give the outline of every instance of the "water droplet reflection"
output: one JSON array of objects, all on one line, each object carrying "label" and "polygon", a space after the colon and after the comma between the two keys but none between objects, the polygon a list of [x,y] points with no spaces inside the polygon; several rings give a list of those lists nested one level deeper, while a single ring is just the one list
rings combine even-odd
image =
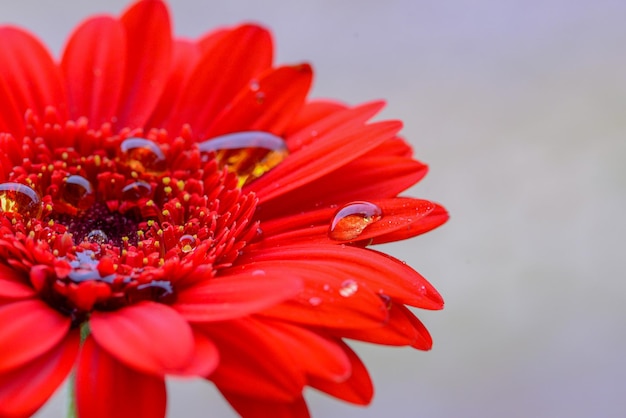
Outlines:
[{"label": "water droplet reflection", "polygon": [[349,297],[355,294],[358,290],[358,284],[356,281],[352,280],[347,280],[343,282],[339,291],[339,294],[344,297]]},{"label": "water droplet reflection", "polygon": [[100,245],[104,245],[104,244],[108,243],[109,239],[106,233],[100,229],[96,229],[89,232],[86,237],[87,241]]},{"label": "water droplet reflection", "polygon": [[369,225],[382,219],[382,210],[376,205],[370,202],[353,202],[344,206],[336,213],[331,222],[329,230],[329,238],[340,241],[351,241],[357,239]]},{"label": "water droplet reflection", "polygon": [[136,181],[125,186],[122,190],[122,195],[123,199],[131,201],[136,201],[143,198],[147,198],[151,195],[152,189],[151,185],[144,181]]},{"label": "water droplet reflection", "polygon": [[192,252],[196,247],[196,239],[191,235],[184,235],[180,237],[179,242],[180,247],[182,252],[186,254]]},{"label": "water droplet reflection", "polygon": [[19,214],[23,217],[40,218],[42,211],[41,197],[31,188],[19,183],[8,182],[0,184],[0,212],[7,213]]},{"label": "water droplet reflection", "polygon": [[122,156],[129,165],[132,170],[139,172],[159,172],[164,170],[166,161],[163,152],[157,144],[147,139],[141,138],[129,138],[120,143],[120,148]]},{"label": "water droplet reflection", "polygon": [[222,166],[226,166],[231,172],[235,172],[239,177],[239,186],[243,186],[260,177],[281,163],[288,155],[288,149],[285,142],[282,138],[267,132],[257,131],[246,131],[219,136],[203,142],[198,145],[201,152],[216,152],[216,158]]},{"label": "water droplet reflection", "polygon": [[95,203],[95,195],[92,184],[85,178],[79,175],[71,175],[65,179],[62,191],[62,200],[66,203],[81,211],[88,209]]}]

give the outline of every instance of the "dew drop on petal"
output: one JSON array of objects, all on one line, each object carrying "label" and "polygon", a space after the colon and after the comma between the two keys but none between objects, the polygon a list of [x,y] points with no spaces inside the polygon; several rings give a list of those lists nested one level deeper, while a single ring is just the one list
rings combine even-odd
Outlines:
[{"label": "dew drop on petal", "polygon": [[85,178],[79,175],[71,175],[64,180],[62,191],[62,197],[63,201],[79,210],[85,210],[90,208],[95,202],[95,195],[92,184]]},{"label": "dew drop on petal", "polygon": [[255,179],[260,177],[281,163],[289,154],[285,141],[280,137],[267,132],[259,131],[246,131],[219,136],[198,144],[199,150],[203,152],[216,152],[216,158],[222,166],[226,166],[230,171],[236,173],[239,177],[239,186],[249,183]]},{"label": "dew drop on petal", "polygon": [[310,304],[310,305],[315,306],[313,307],[318,306],[322,303],[322,299],[319,297],[312,297],[308,300]]},{"label": "dew drop on petal", "polygon": [[329,230],[329,238],[340,241],[349,241],[357,239],[369,225],[382,219],[382,210],[376,205],[370,202],[358,201],[345,205],[337,211],[331,222]]},{"label": "dew drop on petal", "polygon": [[31,188],[23,184],[11,182],[0,183],[0,212],[7,213],[19,214],[24,217],[39,218],[42,212],[42,208],[41,199],[37,193]]},{"label": "dew drop on petal", "polygon": [[349,297],[355,294],[358,290],[358,284],[356,281],[352,280],[346,280],[341,284],[341,288],[339,290],[339,294],[344,297]]},{"label": "dew drop on petal", "polygon": [[131,201],[136,201],[142,198],[146,198],[150,196],[152,191],[152,188],[150,184],[144,181],[136,181],[125,186],[122,190],[122,195],[123,199]]},{"label": "dew drop on petal", "polygon": [[191,235],[186,234],[186,235],[181,236],[179,240],[179,244],[182,252],[186,254],[192,252],[196,247],[196,239]]},{"label": "dew drop on petal", "polygon": [[145,138],[129,138],[120,143],[120,149],[123,158],[129,165],[132,170],[140,172],[159,172],[165,170],[165,157],[163,152],[157,144]]},{"label": "dew drop on petal", "polygon": [[109,239],[106,233],[103,231],[99,229],[94,229],[88,233],[86,237],[87,241],[100,245],[104,245],[104,244],[108,243]]}]

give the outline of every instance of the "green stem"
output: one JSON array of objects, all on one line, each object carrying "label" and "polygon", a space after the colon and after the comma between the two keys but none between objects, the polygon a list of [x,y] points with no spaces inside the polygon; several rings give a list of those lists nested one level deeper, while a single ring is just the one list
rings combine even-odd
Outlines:
[{"label": "green stem", "polygon": [[76,403],[75,388],[76,380],[75,371],[72,371],[69,378],[68,385],[68,407],[67,418],[77,418],[76,407]]},{"label": "green stem", "polygon": [[[78,416],[76,406],[76,368],[71,373],[69,377],[68,384],[68,410],[66,418],[77,418]],[[85,322],[81,325],[80,334],[81,346],[89,335],[90,333],[89,322]]]}]

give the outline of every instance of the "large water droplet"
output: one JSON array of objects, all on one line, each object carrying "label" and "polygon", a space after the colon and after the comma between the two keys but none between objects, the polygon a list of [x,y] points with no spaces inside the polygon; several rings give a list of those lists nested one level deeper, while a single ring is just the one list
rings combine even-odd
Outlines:
[{"label": "large water droplet", "polygon": [[41,216],[42,210],[41,198],[33,189],[23,184],[11,182],[0,183],[0,212],[8,214],[19,214],[23,217],[38,218]]},{"label": "large water droplet", "polygon": [[339,290],[339,294],[344,297],[349,297],[355,294],[358,290],[358,283],[355,281],[350,279],[345,281],[341,284],[341,288]]},{"label": "large water droplet", "polygon": [[149,197],[152,191],[152,188],[150,184],[144,181],[136,181],[125,186],[122,190],[122,195],[123,199],[131,201],[136,201],[140,199]]},{"label": "large water droplet", "polygon": [[85,210],[90,208],[95,202],[95,195],[92,184],[85,178],[79,175],[71,175],[65,179],[62,190],[62,197],[63,201],[79,210]]},{"label": "large water droplet", "polygon": [[184,235],[180,237],[179,242],[180,247],[182,252],[186,254],[191,252],[196,248],[197,242],[196,244],[196,239],[191,235]]},{"label": "large water droplet", "polygon": [[309,298],[309,303],[310,305],[315,307],[320,305],[322,302],[322,298],[314,296],[314,297]]},{"label": "large water droplet", "polygon": [[120,149],[123,157],[132,170],[139,172],[159,172],[165,169],[166,160],[163,152],[157,144],[147,139],[141,138],[129,138],[120,143]]},{"label": "large water droplet", "polygon": [[239,186],[246,184],[268,172],[284,160],[288,155],[288,149],[285,142],[282,138],[267,132],[257,131],[246,131],[219,136],[198,144],[200,151],[205,152],[215,151],[217,159],[223,166],[227,166],[231,172],[235,172],[239,177]]},{"label": "large water droplet", "polygon": [[353,202],[344,206],[336,213],[331,222],[329,230],[329,238],[340,241],[351,241],[357,239],[369,225],[382,219],[382,210],[375,204],[368,202]]}]

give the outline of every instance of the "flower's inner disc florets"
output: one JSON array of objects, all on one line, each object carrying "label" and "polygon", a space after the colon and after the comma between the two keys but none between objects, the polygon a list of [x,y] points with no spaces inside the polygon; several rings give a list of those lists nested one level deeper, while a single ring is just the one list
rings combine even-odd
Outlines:
[{"label": "flower's inner disc florets", "polygon": [[0,255],[5,263],[30,273],[30,282],[52,306],[75,317],[79,322],[94,309],[112,310],[144,299],[169,303],[175,299],[176,290],[201,277],[209,279],[221,268],[232,264],[246,244],[259,234],[258,224],[252,221],[257,199],[252,195],[241,193],[241,186],[259,177],[279,163],[288,154],[283,140],[273,135],[260,132],[236,133],[196,143],[189,128],[173,139],[163,130],[144,131],[125,129],[113,134],[110,124],[103,125],[99,130],[89,129],[86,119],[58,124],[55,110],[49,110],[43,122],[32,114],[27,114],[27,132],[21,142],[7,134],[0,134],[1,163],[0,184]]}]

